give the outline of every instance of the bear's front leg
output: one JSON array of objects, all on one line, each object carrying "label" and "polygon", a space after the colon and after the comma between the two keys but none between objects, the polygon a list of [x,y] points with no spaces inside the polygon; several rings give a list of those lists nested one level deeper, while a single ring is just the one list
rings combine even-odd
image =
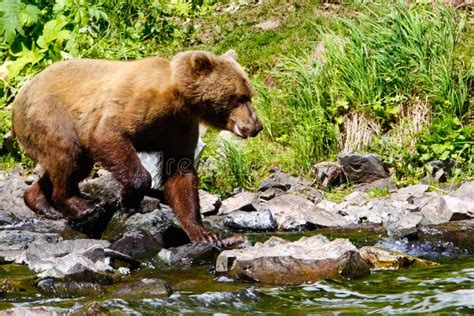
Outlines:
[{"label": "bear's front leg", "polygon": [[93,147],[94,153],[94,158],[101,163],[104,168],[110,171],[115,178],[122,184],[121,199],[122,205],[127,208],[138,208],[144,196],[151,189],[151,176],[141,163],[139,159],[136,151],[131,142],[125,139],[118,137],[114,139],[100,140],[96,140]]},{"label": "bear's front leg", "polygon": [[190,168],[186,170],[174,170],[165,181],[164,188],[165,197],[168,203],[177,215],[183,228],[191,240],[194,241],[217,242],[219,238],[218,234],[207,231],[203,226],[200,213],[199,197],[198,192],[198,178],[195,170]]}]

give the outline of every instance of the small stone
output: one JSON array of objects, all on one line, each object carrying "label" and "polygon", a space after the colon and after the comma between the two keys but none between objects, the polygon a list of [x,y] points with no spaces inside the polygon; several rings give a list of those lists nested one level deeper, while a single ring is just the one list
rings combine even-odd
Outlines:
[{"label": "small stone", "polygon": [[316,175],[315,182],[317,185],[323,189],[327,189],[332,187],[336,187],[346,182],[346,179],[342,168],[339,164],[332,162],[322,162],[317,164],[313,167]]},{"label": "small stone", "polygon": [[112,292],[112,294],[126,300],[131,300],[147,298],[161,298],[170,296],[172,293],[171,287],[167,281],[159,279],[152,278],[145,278],[138,281],[134,282],[130,284],[120,284],[120,287]]}]

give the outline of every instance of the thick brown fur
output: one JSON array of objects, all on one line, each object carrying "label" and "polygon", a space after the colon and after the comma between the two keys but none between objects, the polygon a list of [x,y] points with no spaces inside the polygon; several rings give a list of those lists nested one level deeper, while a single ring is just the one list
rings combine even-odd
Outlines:
[{"label": "thick brown fur", "polygon": [[137,207],[151,186],[151,178],[138,159],[137,151],[161,151],[164,155],[164,192],[171,207],[175,210],[186,232],[192,240],[216,240],[216,235],[205,231],[200,220],[196,172],[193,168],[193,159],[198,137],[198,125],[201,120],[221,129],[227,129],[244,138],[254,136],[263,128],[251,103],[252,89],[249,79],[237,62],[235,52],[231,51],[221,56],[197,51],[177,54],[171,61],[157,57],[151,57],[138,61],[112,61],[81,59],[74,59],[53,64],[38,75],[22,89],[13,104],[13,121],[14,131],[25,153],[41,165],[46,171],[42,178],[30,187],[25,194],[25,202],[33,211],[50,218],[67,217],[77,219],[84,217],[96,209],[95,204],[81,197],[78,186],[79,182],[88,176],[94,163],[99,162],[123,185],[122,202],[125,207]]}]

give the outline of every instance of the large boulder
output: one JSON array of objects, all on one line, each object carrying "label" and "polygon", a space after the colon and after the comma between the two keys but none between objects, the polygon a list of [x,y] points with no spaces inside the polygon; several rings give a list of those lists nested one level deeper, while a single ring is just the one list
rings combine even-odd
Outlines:
[{"label": "large boulder", "polygon": [[338,155],[338,159],[343,169],[346,176],[350,182],[355,183],[367,183],[375,181],[381,179],[389,177],[390,175],[387,168],[380,162],[377,156],[371,154],[367,155],[364,155],[356,153],[342,153]]},{"label": "large boulder", "polygon": [[270,210],[260,210],[253,212],[237,211],[227,214],[224,220],[224,225],[229,228],[234,230],[241,231],[272,231],[277,228],[277,224]]},{"label": "large boulder", "polygon": [[327,227],[344,226],[350,224],[343,216],[337,213],[330,212],[317,206],[309,200],[295,193],[286,192],[261,205],[261,209],[265,209],[270,211],[278,224],[278,229],[283,230],[300,230],[306,227]]},{"label": "large boulder", "polygon": [[134,265],[137,264],[131,258],[116,251],[109,249],[110,243],[104,240],[83,239],[63,241],[56,243],[31,244],[25,252],[23,262],[27,264],[30,269],[37,273],[41,277],[64,278],[62,277],[76,278],[80,280],[85,279],[90,279],[97,280],[101,282],[109,282],[110,278],[105,272],[112,272],[113,268],[110,264],[111,258],[116,258]]},{"label": "large boulder", "polygon": [[338,239],[331,241],[321,235],[311,237],[304,237],[297,241],[291,242],[278,238],[272,237],[263,244],[259,243],[249,248],[223,251],[218,257],[216,263],[216,272],[231,278],[270,284],[285,285],[311,283],[324,279],[332,279],[344,277],[351,278],[360,278],[370,274],[369,266],[360,256],[356,247],[348,239]]}]

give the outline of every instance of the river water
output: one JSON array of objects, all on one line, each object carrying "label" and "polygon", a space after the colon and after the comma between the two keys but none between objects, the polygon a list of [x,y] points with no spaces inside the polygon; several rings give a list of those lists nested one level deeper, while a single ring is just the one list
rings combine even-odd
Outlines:
[{"label": "river water", "polygon": [[[3,298],[0,307],[6,308],[26,306],[52,306],[77,309],[84,304],[95,301],[101,306],[109,310],[121,311],[133,315],[150,315],[174,313],[191,314],[244,314],[258,312],[280,314],[325,314],[356,313],[375,314],[440,313],[474,313],[474,256],[470,255],[458,256],[436,256],[432,253],[427,253],[427,257],[435,260],[441,264],[435,267],[414,267],[397,270],[374,270],[369,277],[357,280],[347,280],[325,281],[298,286],[276,287],[233,281],[223,277],[216,277],[210,270],[212,266],[201,266],[188,269],[142,270],[132,274],[130,281],[146,278],[161,278],[170,282],[174,292],[169,298],[140,298],[126,301],[121,298],[108,295],[95,297],[63,298],[44,298],[33,295],[16,298]],[[383,245],[388,248],[399,248],[401,243],[387,240]]]}]

